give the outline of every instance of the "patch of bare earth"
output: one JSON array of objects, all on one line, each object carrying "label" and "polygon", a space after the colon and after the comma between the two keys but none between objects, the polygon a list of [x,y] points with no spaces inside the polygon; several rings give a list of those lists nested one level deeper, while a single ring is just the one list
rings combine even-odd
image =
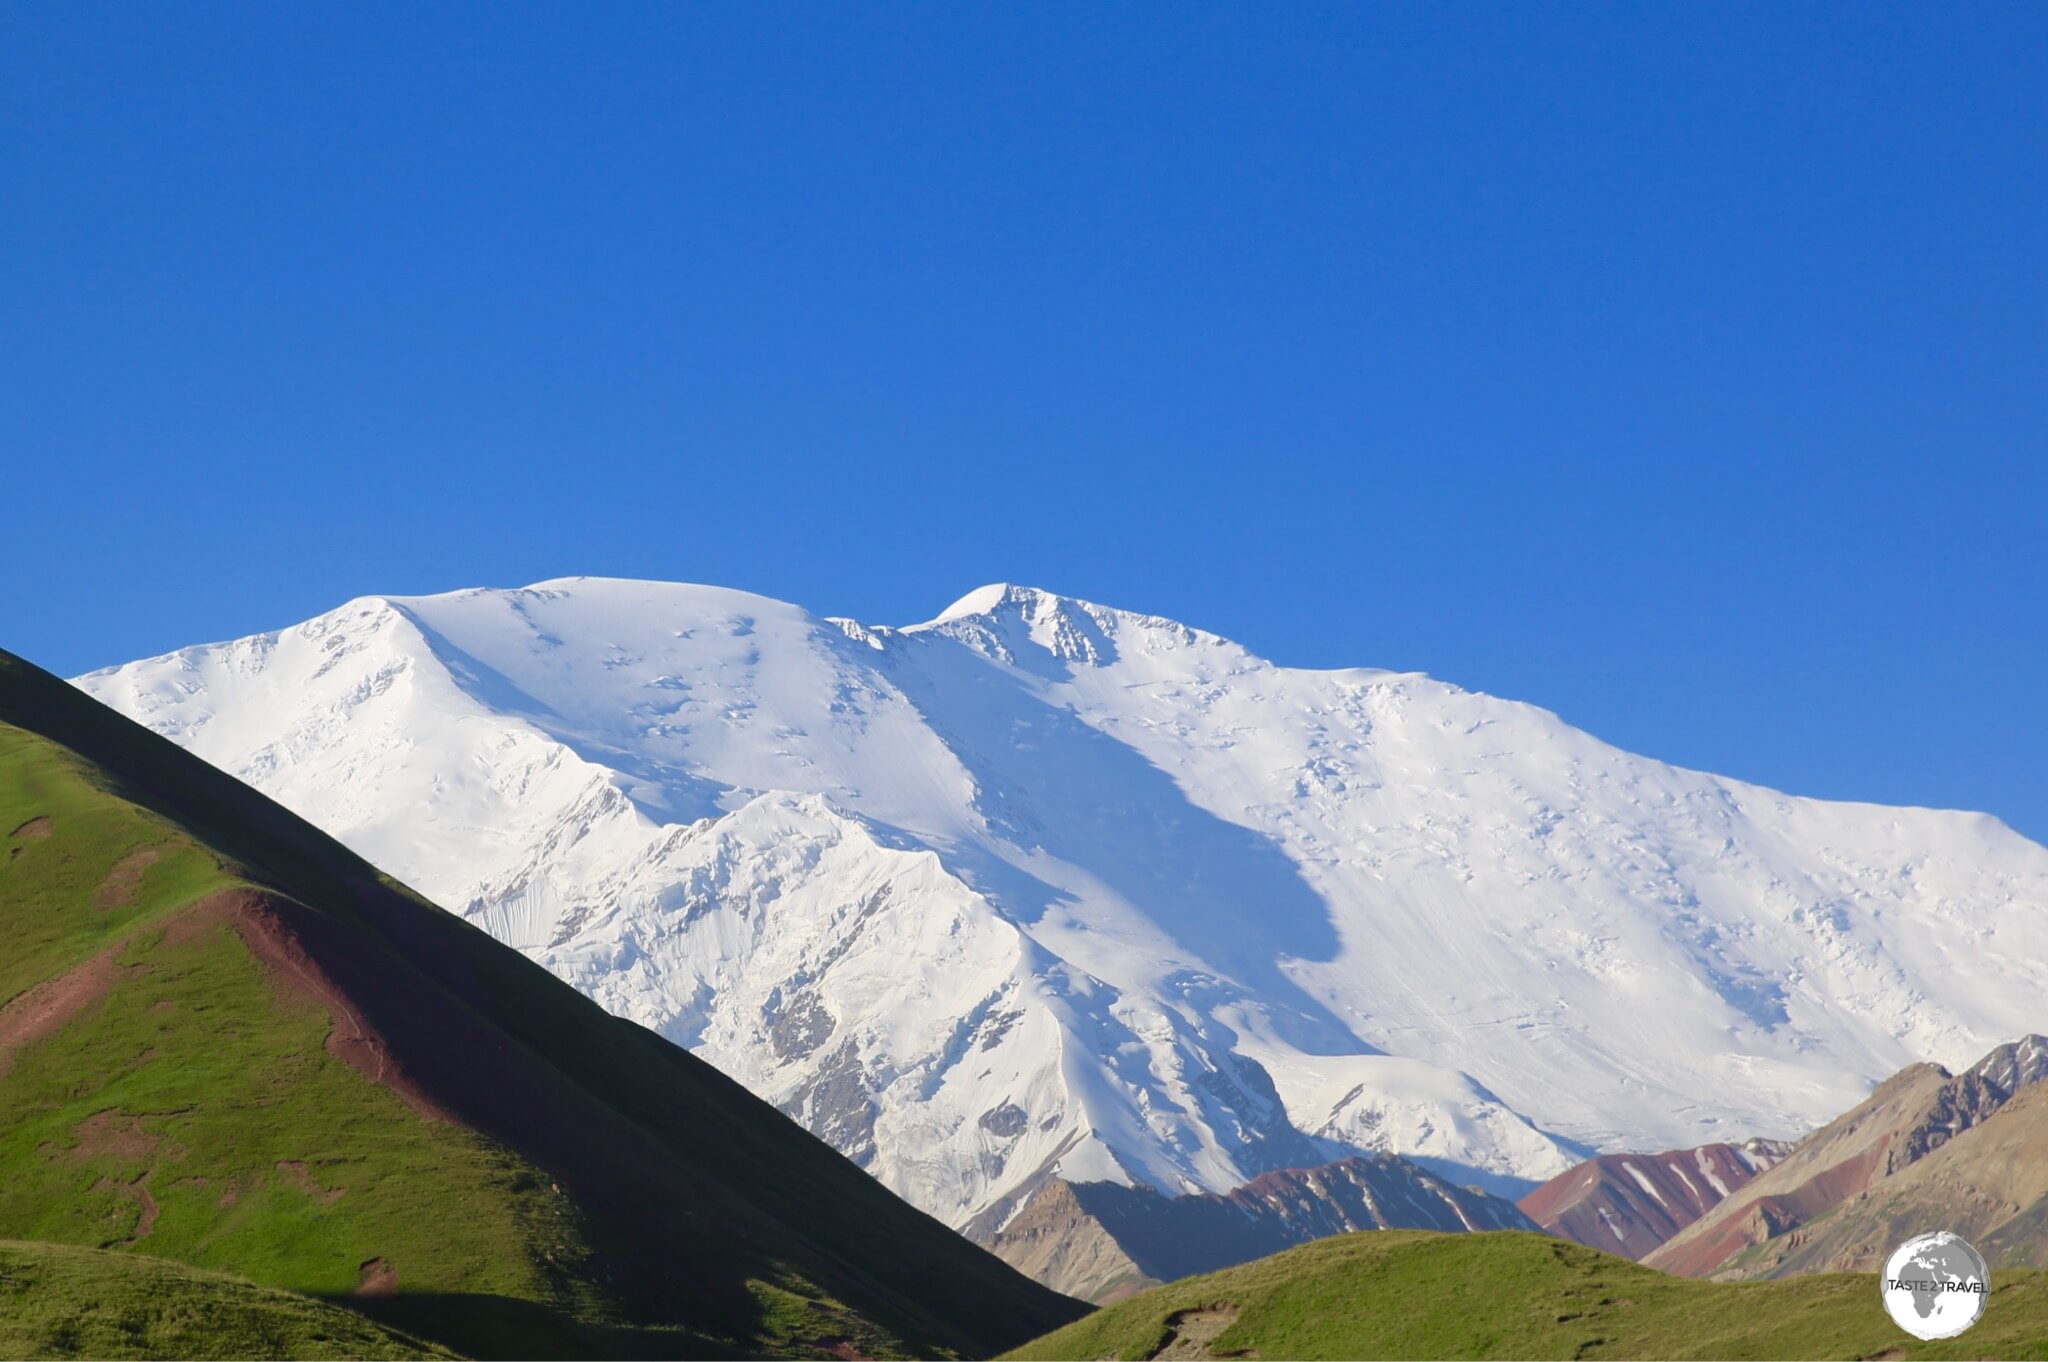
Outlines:
[{"label": "patch of bare earth", "polygon": [[[117,959],[140,934],[131,932],[59,976],[29,988],[0,1007],[0,1075],[7,1073],[21,1049],[54,1033],[91,1004],[107,994],[124,971]],[[178,913],[163,926],[162,944],[181,944],[234,912],[238,899],[255,897],[240,890],[212,894]]]},{"label": "patch of bare earth", "polygon": [[38,816],[24,822],[12,830],[9,840],[43,840],[51,836],[53,828],[52,819],[47,816]]},{"label": "patch of bare earth", "polygon": [[330,1204],[342,1196],[347,1189],[340,1187],[329,1189],[322,1187],[312,1175],[305,1162],[294,1160],[281,1160],[274,1165],[290,1184],[302,1191],[309,1197],[324,1204]]},{"label": "patch of bare earth", "polygon": [[[1166,1321],[1170,1334],[1164,1346],[1151,1356],[1156,1359],[1209,1359],[1222,1356],[1212,1351],[1210,1345],[1241,1315],[1240,1307],[1233,1305],[1222,1305],[1209,1308],[1177,1312]],[[1226,1354],[1232,1357],[1256,1357],[1254,1352]]]},{"label": "patch of bare earth", "polygon": [[395,1295],[399,1280],[394,1269],[380,1256],[362,1263],[359,1268],[359,1284],[354,1293],[358,1296],[371,1297]]},{"label": "patch of bare earth", "polygon": [[137,848],[125,856],[112,868],[94,892],[93,907],[103,912],[127,906],[132,902],[146,871],[161,858],[162,848],[154,846]]},{"label": "patch of bare earth", "polygon": [[121,972],[117,959],[128,943],[124,940],[110,945],[62,975],[31,987],[0,1008],[0,1075],[6,1074],[22,1048],[54,1033],[77,1014],[109,992]]},{"label": "patch of bare earth", "polygon": [[160,1138],[145,1129],[140,1118],[110,1109],[95,1114],[72,1129],[79,1142],[69,1153],[71,1160],[80,1161],[104,1155],[133,1160],[150,1158],[161,1144]]}]

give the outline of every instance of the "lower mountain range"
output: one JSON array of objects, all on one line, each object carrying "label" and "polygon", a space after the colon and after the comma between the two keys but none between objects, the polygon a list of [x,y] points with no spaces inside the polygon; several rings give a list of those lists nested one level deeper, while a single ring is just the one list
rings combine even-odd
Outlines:
[{"label": "lower mountain range", "polygon": [[1779,1277],[1811,1272],[1875,1270],[1898,1242],[1934,1228],[1959,1232],[1982,1248],[1993,1266],[2048,1266],[2048,1084],[2048,1038],[2032,1034],[1995,1048],[1959,1075],[1932,1064],[1913,1065],[1894,1075],[1862,1103],[1794,1143],[1771,1142],[1602,1157],[1571,1170],[1522,1198],[1519,1209],[1550,1232],[1681,1275],[1724,1278]]},{"label": "lower mountain range", "polygon": [[1474,1188],[1455,1189],[1407,1161],[1386,1155],[1264,1175],[1232,1193],[1164,1197],[1148,1189],[1051,1181],[1007,1225],[981,1241],[1025,1273],[1071,1295],[1105,1305],[1162,1283],[1242,1264],[1309,1241],[1359,1230],[1540,1230],[1679,1275],[1733,1279],[1874,1270],[1905,1239],[1938,1227],[1965,1234],[2000,1268],[2048,1266],[2048,1083],[2048,1039],[2030,1035],[1996,1048],[1959,1076],[1927,1064],[1897,1073],[1859,1106],[1796,1142],[1756,1140],[1673,1151],[1603,1155],[1567,1171],[1511,1205]]},{"label": "lower mountain range", "polygon": [[1270,1172],[1397,1154],[1449,1183],[1517,1197],[1597,1154],[1790,1137],[1828,1121],[1909,1064],[1959,1065],[2038,1025],[2048,963],[2048,852],[1985,815],[1807,800],[1617,751],[1543,711],[1404,672],[1292,670],[1177,622],[1011,586],[977,590],[923,625],[871,627],[732,590],[577,578],[517,590],[361,599],[302,625],[81,676],[81,689],[263,791],[605,1006],[712,1062],[927,1212],[987,1242],[1053,1183],[1223,1196]]},{"label": "lower mountain range", "polygon": [[1540,1228],[1514,1205],[1475,1189],[1458,1189],[1397,1155],[1354,1156],[1324,1167],[1270,1172],[1231,1192],[1166,1197],[1153,1190],[1110,1183],[1073,1184],[1057,1178],[1041,1185],[1015,1217],[983,1240],[995,1253],[1028,1275],[1071,1296],[1097,1303],[1112,1302],[1151,1286],[1260,1258],[1310,1240],[1360,1231],[1419,1229],[1451,1233]]}]

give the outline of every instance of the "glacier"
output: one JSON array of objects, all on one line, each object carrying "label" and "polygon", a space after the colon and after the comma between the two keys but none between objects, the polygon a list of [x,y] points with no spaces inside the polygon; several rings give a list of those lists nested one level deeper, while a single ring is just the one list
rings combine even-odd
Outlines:
[{"label": "glacier", "polygon": [[733,589],[579,577],[518,589],[362,598],[299,626],[89,673],[75,684],[278,800],[598,1000],[720,1066],[925,1210],[962,1229],[993,1230],[1047,1177],[1223,1192],[1263,1172],[1369,1152],[1397,1153],[1492,1191],[1524,1190],[1594,1151],[1658,1149],[1799,1133],[1859,1102],[1874,1082],[1917,1060],[1962,1065],[2002,1039],[2042,1029],[2048,973],[2048,852],[1987,815],[1803,799],[1619,751],[1541,709],[1406,672],[1288,669],[1187,625],[1017,586],[982,587],[921,625],[868,626]]}]

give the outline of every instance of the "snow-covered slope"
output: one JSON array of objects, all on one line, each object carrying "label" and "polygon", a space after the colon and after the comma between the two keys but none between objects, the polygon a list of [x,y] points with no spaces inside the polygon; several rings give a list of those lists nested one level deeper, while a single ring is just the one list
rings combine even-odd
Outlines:
[{"label": "snow-covered slope", "polygon": [[984,587],[923,626],[871,628],[733,590],[578,578],[519,590],[360,600],[292,629],[92,673],[83,688],[254,784],[624,1014],[660,1030],[776,1101],[918,1204],[958,1225],[997,1223],[1044,1176],[1220,1192],[1268,1169],[1386,1150],[1501,1187],[1555,1176],[1588,1149],[1663,1148],[1807,1129],[1862,1099],[1872,1081],[1918,1059],[1954,1064],[2040,1024],[2048,972],[2048,852],[1982,815],[1802,800],[1616,751],[1543,711],[1406,673],[1282,669],[1213,634],[1024,588]]}]

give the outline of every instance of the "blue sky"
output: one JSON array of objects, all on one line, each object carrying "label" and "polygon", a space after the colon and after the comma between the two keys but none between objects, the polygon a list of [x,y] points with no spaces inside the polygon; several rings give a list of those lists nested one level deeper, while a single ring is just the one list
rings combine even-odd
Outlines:
[{"label": "blue sky", "polygon": [[2048,839],[2048,724],[2042,717],[2048,492],[2048,6],[166,5],[22,4],[0,11],[0,570],[0,644],[65,673],[297,621],[351,597],[602,573],[719,582],[882,623],[913,622],[986,580],[1017,580],[1213,627],[1284,663],[1407,667],[1544,705],[1620,745],[1808,794],[1983,808]]}]

